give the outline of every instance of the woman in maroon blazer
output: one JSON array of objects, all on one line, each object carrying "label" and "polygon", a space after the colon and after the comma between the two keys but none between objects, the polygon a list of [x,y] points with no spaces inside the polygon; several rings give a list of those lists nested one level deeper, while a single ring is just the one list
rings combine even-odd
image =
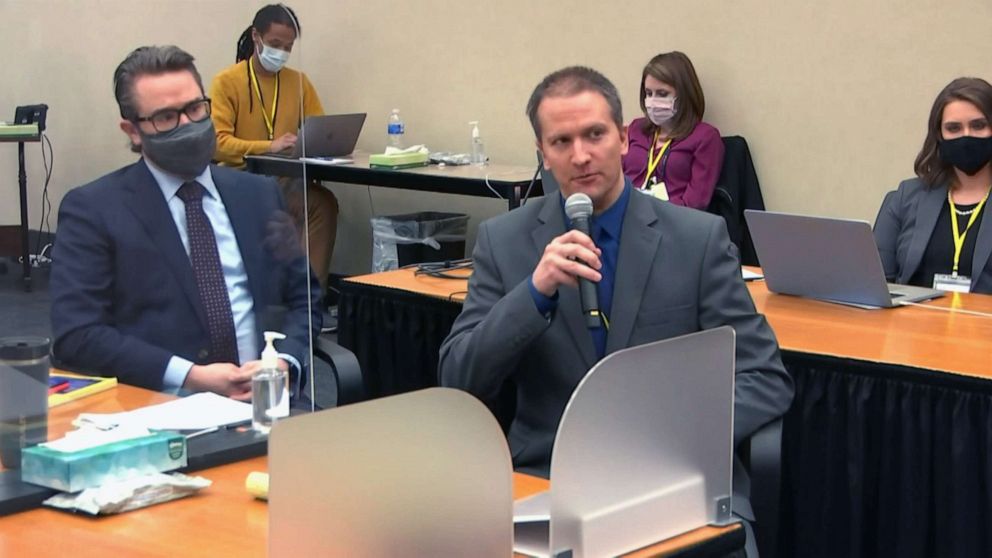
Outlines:
[{"label": "woman in maroon blazer", "polygon": [[624,173],[636,187],[676,204],[705,210],[709,204],[723,163],[724,145],[716,128],[702,121],[705,108],[704,95],[692,63],[683,52],[674,51],[657,55],[643,68],[640,89],[640,105],[645,116],[632,121],[628,128],[629,149],[623,160]]}]

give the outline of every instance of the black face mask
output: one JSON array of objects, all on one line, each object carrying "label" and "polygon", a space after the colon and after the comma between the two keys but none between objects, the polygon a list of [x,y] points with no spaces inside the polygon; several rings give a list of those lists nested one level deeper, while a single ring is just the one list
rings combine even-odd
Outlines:
[{"label": "black face mask", "polygon": [[973,176],[985,166],[992,158],[992,137],[980,138],[969,136],[964,136],[958,138],[940,141],[938,147],[939,155],[942,161],[952,165],[969,176]]},{"label": "black face mask", "polygon": [[206,118],[202,121],[184,124],[170,131],[149,135],[139,131],[142,139],[141,147],[144,155],[163,170],[184,179],[189,179],[200,175],[211,161],[216,147],[216,137],[211,118]]}]

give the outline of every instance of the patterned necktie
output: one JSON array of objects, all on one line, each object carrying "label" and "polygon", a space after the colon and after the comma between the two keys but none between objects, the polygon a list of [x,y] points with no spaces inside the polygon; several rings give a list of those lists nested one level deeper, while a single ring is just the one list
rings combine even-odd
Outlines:
[{"label": "patterned necktie", "polygon": [[239,364],[239,360],[233,315],[213,229],[203,209],[202,201],[205,191],[202,185],[194,181],[183,183],[176,195],[185,203],[189,254],[197,286],[207,318],[210,341],[209,363],[221,362]]}]

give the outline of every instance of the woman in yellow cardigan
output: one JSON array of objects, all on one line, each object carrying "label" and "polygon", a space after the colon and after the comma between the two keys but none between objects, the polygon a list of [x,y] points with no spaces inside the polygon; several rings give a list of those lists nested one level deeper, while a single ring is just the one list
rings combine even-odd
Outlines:
[{"label": "woman in yellow cardigan", "polygon": [[[313,86],[304,73],[285,67],[300,28],[295,13],[287,6],[276,4],[265,6],[256,13],[252,25],[245,30],[237,44],[237,63],[221,71],[211,84],[212,116],[217,136],[216,160],[223,165],[241,168],[245,166],[244,155],[282,152],[292,149],[297,141],[296,133],[304,117],[323,114],[321,103]],[[333,193],[312,180],[307,186],[309,252],[311,265],[325,289],[336,233],[338,203]],[[301,180],[281,180],[288,208],[302,230],[304,211]]]}]

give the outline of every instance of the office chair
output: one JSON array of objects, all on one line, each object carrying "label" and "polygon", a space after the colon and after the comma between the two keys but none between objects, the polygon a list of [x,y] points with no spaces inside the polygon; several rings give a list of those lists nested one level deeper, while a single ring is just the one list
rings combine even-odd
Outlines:
[{"label": "office chair", "polygon": [[337,402],[336,406],[340,406],[361,401],[365,399],[364,381],[359,363],[354,353],[334,342],[318,336],[314,338],[314,357],[318,358],[329,365],[333,373],[337,389]]},{"label": "office chair", "polygon": [[751,486],[750,500],[756,519],[753,526],[759,553],[762,558],[778,558],[779,540],[782,446],[782,433],[783,419],[779,417],[760,428],[740,450],[741,457],[750,474]]},{"label": "office chair", "polygon": [[725,146],[725,156],[714,194],[706,211],[724,218],[731,239],[738,248],[742,265],[758,265],[758,261],[746,222],[743,216],[744,209],[765,209],[759,183],[746,140],[739,136],[727,136],[722,138]]},{"label": "office chair", "polygon": [[725,220],[728,232],[733,243],[740,250],[742,235],[740,227],[742,220],[739,216],[734,197],[728,191],[725,187],[718,184],[715,189],[710,203],[707,208],[707,212],[721,217]]}]

